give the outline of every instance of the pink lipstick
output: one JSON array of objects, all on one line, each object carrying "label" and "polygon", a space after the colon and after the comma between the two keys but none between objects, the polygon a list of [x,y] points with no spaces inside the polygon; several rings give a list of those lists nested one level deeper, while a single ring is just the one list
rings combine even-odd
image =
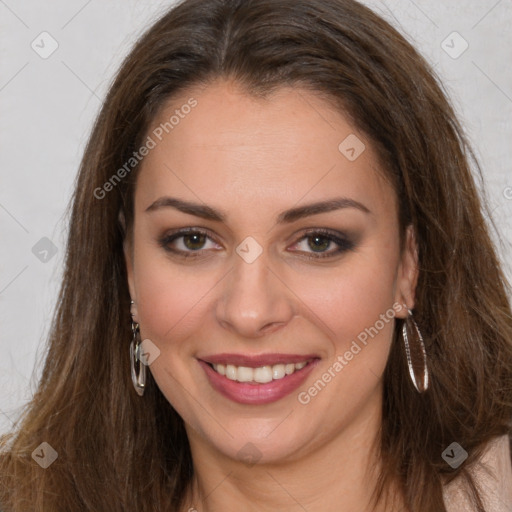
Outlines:
[{"label": "pink lipstick", "polygon": [[238,354],[228,354],[227,353],[201,357],[198,361],[205,372],[212,387],[224,396],[237,403],[259,405],[274,402],[290,394],[304,382],[320,359],[316,354],[303,355],[293,354],[262,354],[254,356],[249,356]]}]

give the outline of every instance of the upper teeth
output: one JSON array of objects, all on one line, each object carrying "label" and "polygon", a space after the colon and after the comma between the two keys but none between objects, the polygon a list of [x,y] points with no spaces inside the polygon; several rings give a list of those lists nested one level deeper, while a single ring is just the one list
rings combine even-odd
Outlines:
[{"label": "upper teeth", "polygon": [[266,366],[254,368],[239,366],[219,364],[213,364],[213,368],[220,374],[225,376],[231,380],[235,380],[239,382],[251,382],[266,383],[283,378],[306,366],[309,361],[306,361],[298,363],[282,364],[277,364],[273,366]]}]

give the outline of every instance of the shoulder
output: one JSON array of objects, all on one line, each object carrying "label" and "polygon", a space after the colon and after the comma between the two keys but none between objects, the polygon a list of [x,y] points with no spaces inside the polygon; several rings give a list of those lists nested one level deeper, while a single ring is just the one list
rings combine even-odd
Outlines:
[{"label": "shoulder", "polygon": [[[481,459],[471,471],[481,492],[486,511],[493,512],[510,512],[512,508],[512,464],[509,440],[509,436],[505,435],[490,442]],[[446,507],[448,512],[468,512],[473,510],[471,503],[468,499],[467,492],[461,482],[457,479],[444,488],[443,493]]]}]

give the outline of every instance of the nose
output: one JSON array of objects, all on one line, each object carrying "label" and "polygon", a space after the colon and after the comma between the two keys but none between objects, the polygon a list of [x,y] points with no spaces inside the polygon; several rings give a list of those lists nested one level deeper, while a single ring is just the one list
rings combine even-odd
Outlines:
[{"label": "nose", "polygon": [[293,294],[288,287],[279,273],[271,269],[264,251],[255,261],[249,263],[237,255],[234,255],[234,267],[225,279],[222,294],[217,304],[216,313],[219,324],[238,335],[248,338],[257,338],[273,332],[286,325],[294,317]]}]

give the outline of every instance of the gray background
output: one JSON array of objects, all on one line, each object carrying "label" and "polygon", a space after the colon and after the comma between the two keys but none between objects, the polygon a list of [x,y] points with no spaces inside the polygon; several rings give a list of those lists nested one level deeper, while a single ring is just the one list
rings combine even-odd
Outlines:
[{"label": "gray background", "polygon": [[[45,343],[61,275],[66,229],[65,214],[79,163],[92,123],[115,71],[137,36],[173,2],[158,0],[53,0],[44,2],[33,0],[0,0],[0,350],[0,432],[7,431],[35,390],[45,352]],[[508,276],[512,277],[512,200],[511,145],[512,73],[510,50],[512,46],[512,3],[508,0],[454,0],[436,3],[426,0],[366,0],[367,4],[398,28],[421,51],[437,70],[472,142],[484,171],[487,198],[502,241],[498,248]],[[59,47],[47,57],[52,44]],[[458,55],[465,46],[464,39],[469,46],[465,52]]]}]

